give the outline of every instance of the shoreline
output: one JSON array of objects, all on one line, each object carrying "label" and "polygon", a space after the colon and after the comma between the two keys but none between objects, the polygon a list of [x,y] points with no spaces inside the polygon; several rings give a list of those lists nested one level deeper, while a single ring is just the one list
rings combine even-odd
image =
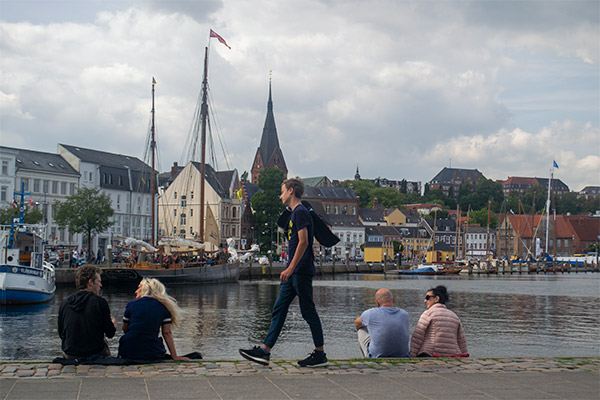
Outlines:
[{"label": "shoreline", "polygon": [[43,360],[22,360],[0,361],[0,379],[15,378],[117,377],[188,376],[226,376],[268,374],[284,375],[289,374],[355,374],[384,373],[487,373],[510,372],[562,372],[567,371],[600,372],[600,357],[520,357],[498,358],[406,358],[384,359],[333,359],[328,366],[319,368],[301,368],[296,365],[297,360],[274,359],[269,366],[264,366],[245,360],[202,360],[187,362],[165,362],[161,363],[118,366],[92,365],[63,365]]}]

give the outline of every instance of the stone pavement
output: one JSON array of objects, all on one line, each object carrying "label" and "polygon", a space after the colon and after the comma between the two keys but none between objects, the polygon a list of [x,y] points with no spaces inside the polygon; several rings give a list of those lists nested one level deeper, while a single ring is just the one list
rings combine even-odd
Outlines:
[{"label": "stone pavement", "polygon": [[104,366],[94,365],[66,366],[44,362],[0,362],[0,399],[164,399],[423,399],[600,399],[600,357],[578,358],[413,359],[353,360],[330,360],[330,367],[311,369],[297,367],[294,361],[273,360],[268,368],[246,361],[207,361],[127,366]]}]

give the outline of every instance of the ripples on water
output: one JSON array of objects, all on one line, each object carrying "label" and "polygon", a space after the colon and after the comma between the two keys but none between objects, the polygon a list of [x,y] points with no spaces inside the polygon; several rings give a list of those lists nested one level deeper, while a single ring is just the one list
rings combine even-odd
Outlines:
[{"label": "ripples on water", "polygon": [[[378,288],[387,287],[394,293],[397,305],[407,310],[410,316],[411,333],[424,309],[423,297],[428,289],[439,284],[447,286],[451,298],[448,306],[459,315],[466,330],[469,352],[476,357],[537,356],[600,356],[600,313],[597,308],[600,297],[600,275],[588,274],[556,275],[425,277],[410,277],[384,280],[381,275],[344,275],[331,279],[317,279],[314,283],[314,299],[323,324],[326,351],[331,358],[360,358],[353,321],[366,308],[374,306],[374,294]],[[237,283],[170,287],[167,291],[177,299],[185,313],[180,326],[174,329],[175,341],[179,354],[200,350],[207,359],[238,359],[238,349],[258,344],[264,339],[270,323],[272,307],[277,297],[279,286],[278,281],[241,281]],[[44,305],[3,308],[0,313],[0,359],[50,359],[60,355],[60,342],[56,329],[58,309],[62,301],[76,289],[69,287],[58,287],[54,301]],[[285,326],[273,352],[274,358],[301,358],[313,348],[310,330],[303,320],[296,300],[291,306]],[[109,302],[113,316],[120,322],[126,304],[134,297],[134,288],[103,287],[102,294]],[[121,331],[119,322],[116,337],[109,341],[115,356]]]}]

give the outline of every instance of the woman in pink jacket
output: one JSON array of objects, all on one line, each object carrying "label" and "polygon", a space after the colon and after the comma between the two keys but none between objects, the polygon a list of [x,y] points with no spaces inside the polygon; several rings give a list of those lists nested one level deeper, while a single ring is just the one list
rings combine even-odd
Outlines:
[{"label": "woman in pink jacket", "polygon": [[410,357],[468,357],[467,347],[465,334],[460,320],[455,313],[447,309],[445,304],[449,299],[446,287],[442,286],[438,286],[429,290],[425,297],[425,301],[427,309],[421,316],[413,333],[410,346]]}]

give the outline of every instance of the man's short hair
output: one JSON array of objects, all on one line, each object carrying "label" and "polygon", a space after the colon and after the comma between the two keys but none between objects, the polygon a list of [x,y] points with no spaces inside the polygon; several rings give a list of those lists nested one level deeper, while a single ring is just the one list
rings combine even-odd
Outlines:
[{"label": "man's short hair", "polygon": [[282,184],[288,189],[292,188],[294,193],[295,197],[299,199],[301,198],[304,192],[304,182],[297,177],[295,178],[290,178],[285,180]]},{"label": "man's short hair", "polygon": [[87,289],[88,282],[90,279],[93,281],[97,274],[101,274],[102,270],[98,267],[93,265],[85,264],[78,268],[76,276],[76,286],[78,290],[83,290]]}]

